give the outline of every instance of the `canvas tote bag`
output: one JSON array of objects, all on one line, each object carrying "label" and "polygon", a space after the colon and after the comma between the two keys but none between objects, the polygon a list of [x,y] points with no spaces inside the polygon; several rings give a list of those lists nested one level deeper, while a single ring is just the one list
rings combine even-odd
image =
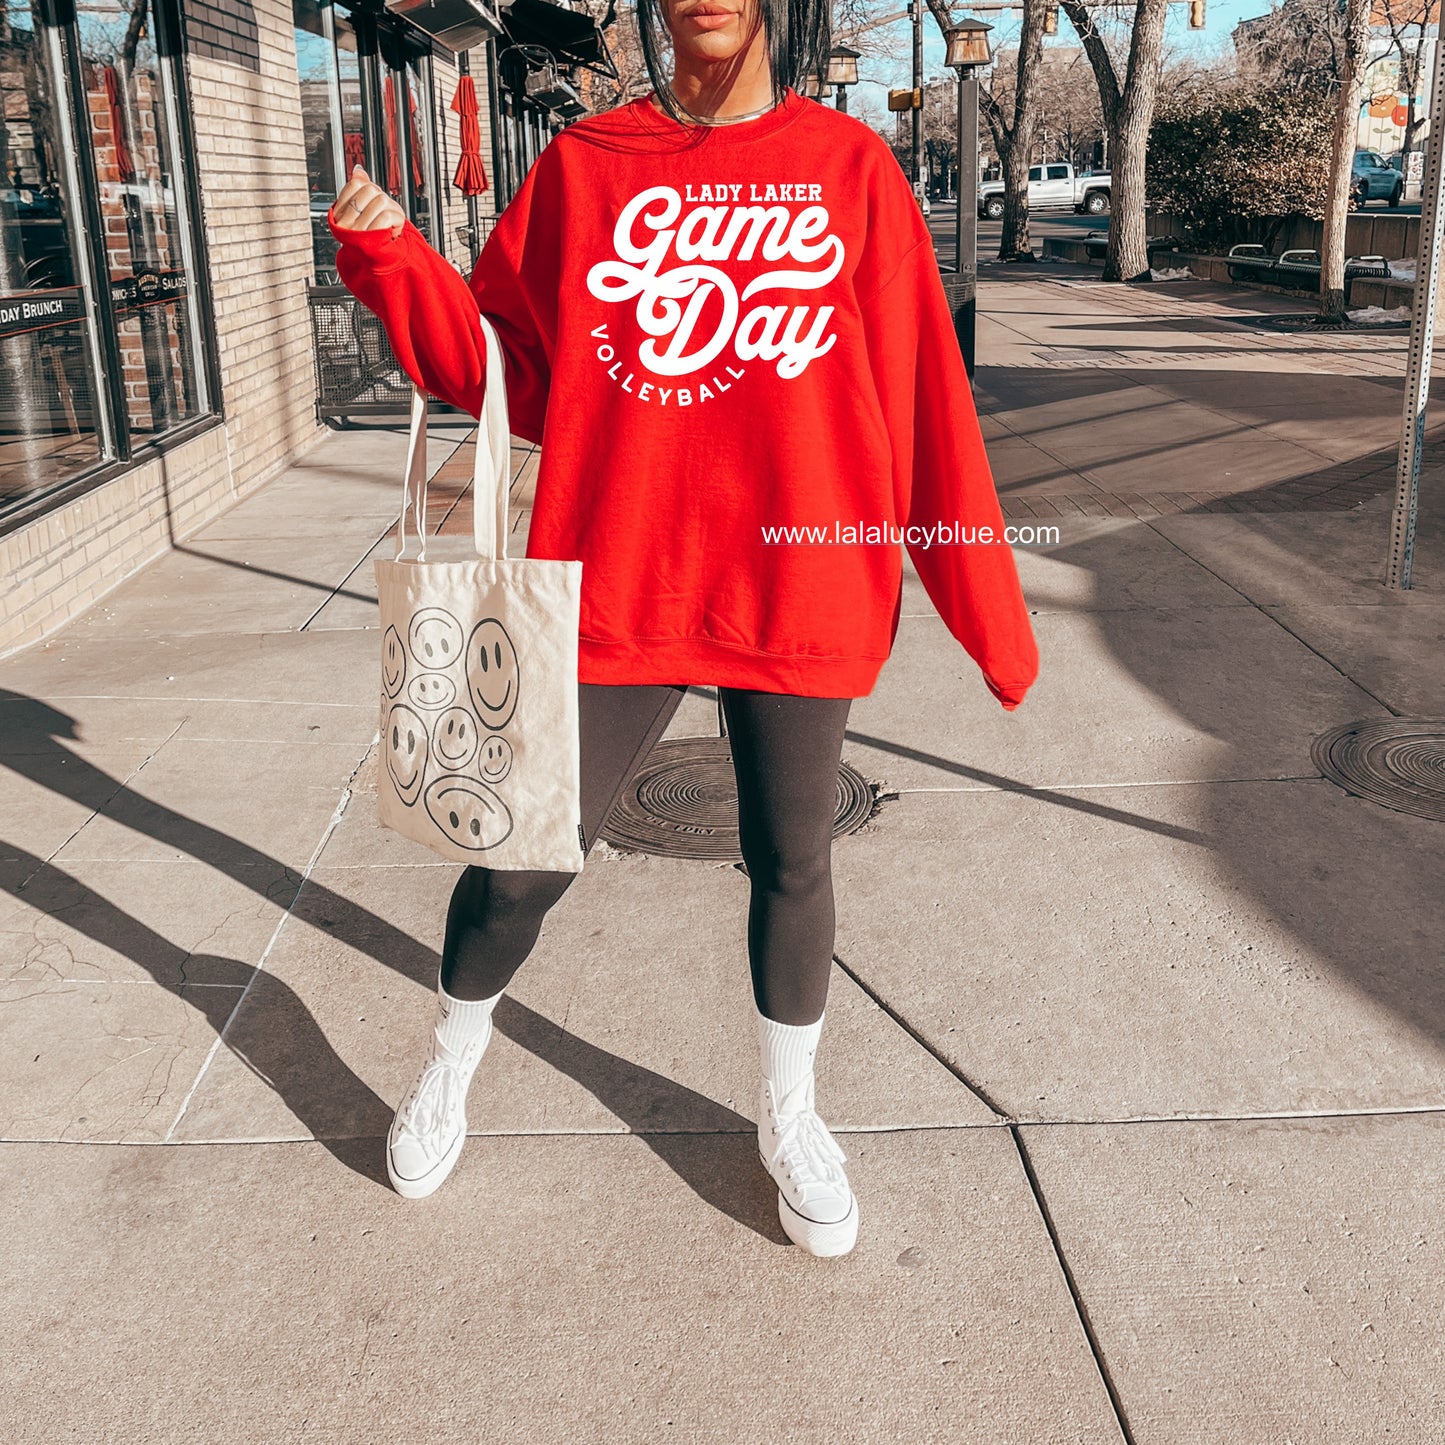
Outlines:
[{"label": "canvas tote bag", "polygon": [[[484,406],[477,437],[473,489],[475,558],[426,561],[426,394],[414,387],[403,503],[396,559],[375,561],[382,637],[378,812],[381,823],[454,862],[507,870],[581,871],[584,859],[580,817],[577,653],[582,562],[508,557],[510,445],[502,350],[494,327],[481,315],[488,359]],[[407,556],[409,522],[417,555]]]}]

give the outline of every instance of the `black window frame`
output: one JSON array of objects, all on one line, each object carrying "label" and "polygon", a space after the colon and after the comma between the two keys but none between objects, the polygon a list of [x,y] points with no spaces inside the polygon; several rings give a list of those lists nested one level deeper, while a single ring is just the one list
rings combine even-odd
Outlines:
[{"label": "black window frame", "polygon": [[0,510],[0,538],[13,532],[226,423],[209,263],[197,166],[189,65],[180,0],[150,0],[157,62],[170,68],[167,83],[175,103],[167,108],[184,174],[175,179],[186,205],[193,272],[186,280],[196,302],[198,361],[210,409],[157,436],[135,439],[127,422],[121,350],[102,238],[105,234],[92,146],[80,140],[88,135],[89,117],[77,113],[85,92],[74,0],[32,0],[34,24],[47,30],[44,40],[45,64],[64,66],[63,83],[66,104],[60,112],[76,189],[72,202],[76,240],[83,245],[75,264],[84,269],[95,326],[94,344],[105,369],[95,389],[102,437],[114,455]]}]

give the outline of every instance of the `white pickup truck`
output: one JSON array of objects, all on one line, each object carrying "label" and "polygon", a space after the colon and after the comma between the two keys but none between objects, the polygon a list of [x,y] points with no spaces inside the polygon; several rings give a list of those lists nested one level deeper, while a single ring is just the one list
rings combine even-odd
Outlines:
[{"label": "white pickup truck", "polygon": [[[1048,163],[1032,166],[1029,171],[1028,200],[1030,211],[1064,207],[1092,215],[1108,214],[1111,197],[1111,179],[1109,173],[1076,175],[1070,163]],[[1004,183],[1000,180],[981,182],[978,187],[978,216],[999,219],[1004,211]]]}]

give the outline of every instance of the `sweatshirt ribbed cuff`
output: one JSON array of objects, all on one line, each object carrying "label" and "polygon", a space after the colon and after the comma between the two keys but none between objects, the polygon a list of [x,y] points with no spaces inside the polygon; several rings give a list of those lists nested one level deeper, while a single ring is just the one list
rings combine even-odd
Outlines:
[{"label": "sweatshirt ribbed cuff", "polygon": [[404,222],[400,235],[393,237],[389,229],[359,230],[337,226],[329,210],[326,221],[336,240],[345,248],[366,258],[368,268],[372,274],[383,274],[400,269],[408,263],[412,239],[412,222]]}]

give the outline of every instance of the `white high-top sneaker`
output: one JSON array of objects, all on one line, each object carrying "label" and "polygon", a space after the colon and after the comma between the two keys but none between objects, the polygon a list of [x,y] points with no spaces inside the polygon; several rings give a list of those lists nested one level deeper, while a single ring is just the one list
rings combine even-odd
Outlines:
[{"label": "white high-top sneaker", "polygon": [[788,1238],[815,1256],[829,1257],[847,1254],[856,1244],[859,1221],[859,1206],[841,1166],[847,1157],[814,1109],[814,1080],[811,1071],[780,1097],[774,1096],[772,1083],[764,1076],[760,1092],[759,1123],[759,1149],[762,1162],[779,1188],[779,1219]]},{"label": "white high-top sneaker", "polygon": [[466,1140],[465,1101],[470,1082],[492,1036],[491,1008],[497,999],[477,1003],[454,1000],[439,992],[438,1010],[427,1057],[419,1074],[398,1107],[388,1136],[387,1171],[393,1186],[400,1195],[411,1200],[424,1197],[435,1191],[452,1171]]}]

